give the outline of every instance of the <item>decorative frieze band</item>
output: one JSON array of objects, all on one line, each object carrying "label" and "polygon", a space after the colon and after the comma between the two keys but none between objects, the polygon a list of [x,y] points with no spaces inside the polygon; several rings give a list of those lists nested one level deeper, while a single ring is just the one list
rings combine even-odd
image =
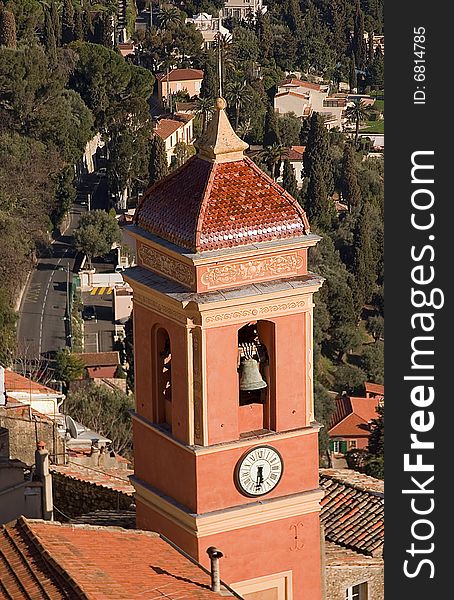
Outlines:
[{"label": "decorative frieze band", "polygon": [[303,257],[297,253],[293,253],[279,256],[265,257],[260,259],[244,261],[232,264],[220,265],[208,267],[201,277],[201,282],[210,289],[219,287],[221,285],[227,285],[247,282],[261,280],[268,277],[287,277],[297,275],[304,265]]},{"label": "decorative frieze band", "polygon": [[220,322],[240,320],[251,317],[252,318],[258,318],[273,314],[279,313],[284,314],[288,312],[301,310],[308,307],[308,301],[304,299],[299,299],[299,300],[284,302],[276,302],[271,304],[257,305],[248,309],[238,310],[207,315],[204,320],[206,325]]},{"label": "decorative frieze band", "polygon": [[184,264],[167,255],[160,252],[149,246],[142,244],[138,244],[138,255],[140,262],[143,266],[179,282],[190,288],[195,287],[195,271],[193,267]]}]

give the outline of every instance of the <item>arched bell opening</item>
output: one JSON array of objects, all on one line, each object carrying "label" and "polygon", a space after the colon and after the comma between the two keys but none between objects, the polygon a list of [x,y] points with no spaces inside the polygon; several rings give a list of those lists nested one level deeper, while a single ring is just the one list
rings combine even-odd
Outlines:
[{"label": "arched bell opening", "polygon": [[[239,430],[240,434],[271,428],[270,397],[271,382],[270,357],[268,349],[263,338],[268,338],[271,342],[274,337],[274,324],[266,321],[255,321],[243,326],[238,332],[238,376]],[[261,332],[266,334],[261,336]]]},{"label": "arched bell opening", "polygon": [[172,367],[171,362],[172,358],[170,337],[167,331],[163,328],[159,327],[154,334],[155,341],[154,346],[155,382],[154,389],[155,393],[154,406],[155,406],[156,422],[161,425],[170,432],[172,431]]}]

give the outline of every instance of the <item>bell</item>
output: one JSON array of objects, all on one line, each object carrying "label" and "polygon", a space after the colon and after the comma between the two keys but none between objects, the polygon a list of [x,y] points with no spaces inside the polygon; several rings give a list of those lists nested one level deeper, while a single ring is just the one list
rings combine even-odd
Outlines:
[{"label": "bell", "polygon": [[267,383],[262,377],[259,370],[259,365],[258,361],[252,358],[248,358],[241,362],[240,367],[240,381],[239,386],[241,391],[252,391],[262,389],[267,387]]}]

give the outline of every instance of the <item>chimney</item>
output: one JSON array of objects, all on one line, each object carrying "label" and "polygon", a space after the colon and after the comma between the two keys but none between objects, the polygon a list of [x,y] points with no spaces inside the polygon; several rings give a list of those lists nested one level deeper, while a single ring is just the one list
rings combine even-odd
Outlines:
[{"label": "chimney", "polygon": [[35,462],[36,474],[42,485],[42,518],[45,520],[53,520],[53,506],[52,483],[52,478],[49,469],[49,461],[48,452],[43,441],[39,441],[37,444],[37,449],[35,452]]},{"label": "chimney", "polygon": [[210,558],[211,564],[211,591],[219,593],[221,588],[220,582],[220,578],[219,559],[223,557],[223,552],[212,546],[207,549],[207,553]]},{"label": "chimney", "polygon": [[6,404],[6,399],[5,380],[5,372],[4,367],[0,365],[0,406],[5,406]]}]

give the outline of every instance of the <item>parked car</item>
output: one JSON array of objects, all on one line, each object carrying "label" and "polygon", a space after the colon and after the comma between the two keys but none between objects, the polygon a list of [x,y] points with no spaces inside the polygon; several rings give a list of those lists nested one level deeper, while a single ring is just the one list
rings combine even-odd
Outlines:
[{"label": "parked car", "polygon": [[92,320],[96,318],[96,314],[94,305],[85,305],[82,314],[84,320]]}]

